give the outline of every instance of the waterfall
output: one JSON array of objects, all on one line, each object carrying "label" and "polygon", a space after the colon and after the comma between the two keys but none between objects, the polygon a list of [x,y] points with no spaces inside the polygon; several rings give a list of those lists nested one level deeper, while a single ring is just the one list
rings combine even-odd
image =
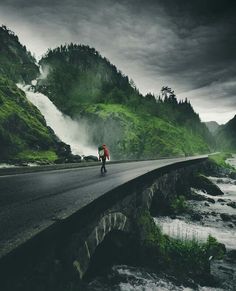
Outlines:
[{"label": "waterfall", "polygon": [[88,132],[85,125],[81,125],[78,121],[72,119],[68,116],[62,114],[46,95],[38,92],[34,92],[29,88],[32,86],[24,86],[20,84],[17,84],[18,87],[25,92],[27,99],[36,106],[44,117],[46,121],[47,125],[51,127],[60,140],[71,146],[71,150],[73,154],[86,155],[97,155],[97,151],[95,146],[89,145],[87,132]]}]

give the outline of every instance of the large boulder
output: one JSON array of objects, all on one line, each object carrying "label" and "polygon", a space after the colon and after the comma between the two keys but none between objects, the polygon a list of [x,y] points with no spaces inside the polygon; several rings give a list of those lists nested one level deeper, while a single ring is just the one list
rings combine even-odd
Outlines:
[{"label": "large boulder", "polygon": [[87,155],[89,156],[84,156],[83,159],[87,162],[97,162],[98,161],[98,157],[93,155]]},{"label": "large boulder", "polygon": [[215,196],[225,195],[224,194],[218,186],[211,181],[205,176],[201,174],[198,174],[193,176],[190,182],[191,186],[192,187],[196,189],[200,190],[204,192],[206,192],[210,195]]}]

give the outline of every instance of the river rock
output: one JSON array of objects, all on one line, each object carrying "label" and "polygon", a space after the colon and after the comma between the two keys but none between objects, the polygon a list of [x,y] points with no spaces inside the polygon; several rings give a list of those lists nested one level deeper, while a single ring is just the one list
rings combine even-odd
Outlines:
[{"label": "river rock", "polygon": [[197,221],[199,221],[203,218],[202,215],[201,215],[198,213],[194,213],[191,215],[191,219]]},{"label": "river rock", "polygon": [[175,214],[171,214],[173,215],[170,215],[171,220],[172,219],[176,219],[176,215]]},{"label": "river rock", "polygon": [[205,196],[198,193],[196,193],[193,191],[192,191],[189,197],[189,199],[197,201],[205,201],[206,199],[206,197]]},{"label": "river rock", "polygon": [[236,202],[232,201],[230,202],[229,202],[225,205],[227,205],[233,208],[236,208]]},{"label": "river rock", "polygon": [[98,157],[93,155],[87,155],[89,156],[84,156],[83,159],[88,162],[97,162],[98,161]]},{"label": "river rock", "polygon": [[206,196],[206,201],[210,202],[211,203],[215,203],[215,200],[213,198],[207,197]]},{"label": "river rock", "polygon": [[225,183],[223,179],[218,179],[217,178],[216,183],[220,184],[224,184]]},{"label": "river rock", "polygon": [[81,156],[79,155],[70,155],[68,158],[68,162],[73,163],[77,163],[81,162]]},{"label": "river rock", "polygon": [[216,196],[220,196],[224,195],[224,194],[218,186],[211,181],[205,176],[200,174],[199,174],[192,177],[191,182],[190,182],[192,187],[198,189],[202,191],[206,191],[209,195]]},{"label": "river rock", "polygon": [[221,216],[219,217],[221,217],[223,221],[231,221],[231,216],[229,214],[223,213],[219,215]]},{"label": "river rock", "polygon": [[204,195],[199,194],[201,193],[197,193],[193,191],[192,191],[189,197],[189,199],[191,199],[197,201],[206,201],[211,203],[215,203],[215,200],[212,198],[208,197]]},{"label": "river rock", "polygon": [[210,204],[206,202],[203,204],[208,207],[210,206]]},{"label": "river rock", "polygon": [[225,200],[220,198],[221,199],[216,200],[219,202],[227,202]]},{"label": "river rock", "polygon": [[230,259],[236,260],[236,250],[231,250],[227,252],[227,257]]},{"label": "river rock", "polygon": [[229,175],[230,178],[232,179],[236,179],[236,172],[234,171],[232,171]]}]

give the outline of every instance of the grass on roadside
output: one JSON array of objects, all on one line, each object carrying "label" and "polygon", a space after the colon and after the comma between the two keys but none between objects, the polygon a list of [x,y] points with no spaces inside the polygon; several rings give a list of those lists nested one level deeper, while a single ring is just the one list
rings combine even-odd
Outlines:
[{"label": "grass on roadside", "polygon": [[232,155],[231,153],[221,152],[223,153],[220,153],[209,156],[209,159],[213,162],[218,166],[220,167],[229,169],[235,171],[235,168],[225,161],[233,156]]}]

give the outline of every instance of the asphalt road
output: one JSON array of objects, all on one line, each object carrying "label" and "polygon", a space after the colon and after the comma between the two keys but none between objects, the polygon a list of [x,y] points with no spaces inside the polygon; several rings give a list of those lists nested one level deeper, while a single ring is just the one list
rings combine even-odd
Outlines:
[{"label": "asphalt road", "polygon": [[95,199],[110,190],[128,181],[155,169],[177,162],[193,158],[180,158],[159,160],[113,164],[107,165],[108,173],[103,177],[100,173],[100,168],[96,166],[83,168],[69,169],[12,175],[0,176],[0,258],[5,254],[9,252],[17,246],[52,224],[58,219],[63,219],[88,204]]}]

